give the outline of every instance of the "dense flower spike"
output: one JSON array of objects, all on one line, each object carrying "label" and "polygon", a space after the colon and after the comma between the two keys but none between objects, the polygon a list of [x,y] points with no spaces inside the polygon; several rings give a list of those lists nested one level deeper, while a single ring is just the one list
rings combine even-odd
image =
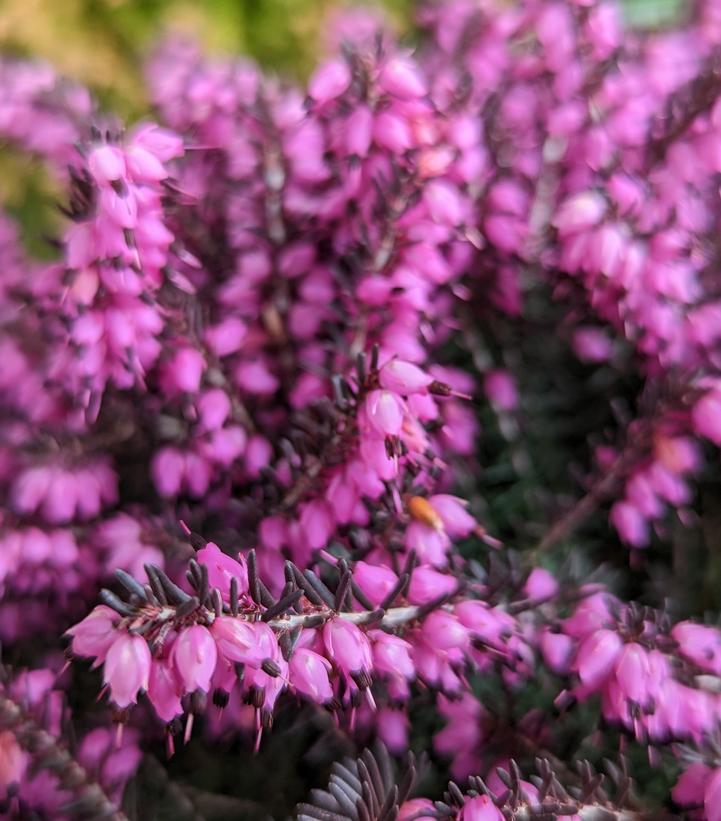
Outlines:
[{"label": "dense flower spike", "polygon": [[[693,521],[692,477],[701,472],[705,449],[721,446],[721,304],[718,292],[721,146],[721,20],[714,0],[693,2],[678,28],[624,32],[621,10],[612,0],[447,1],[417,4],[423,44],[414,53],[398,44],[377,16],[351,11],[331,24],[333,47],[300,90],[240,59],[205,59],[191,42],[175,38],[162,43],[146,65],[156,120],[129,127],[100,112],[89,94],[41,64],[0,58],[0,139],[46,163],[62,200],[50,261],[29,260],[10,217],[0,217],[0,638],[10,657],[24,660],[45,653],[49,624],[69,637],[69,653],[98,667],[124,746],[86,715],[75,762],[60,742],[59,659],[38,657],[41,668],[0,683],[0,785],[4,812],[60,818],[65,798],[81,800],[80,810],[121,818],[116,805],[140,758],[133,723],[148,702],[162,723],[170,752],[182,722],[189,742],[197,715],[208,737],[251,730],[258,749],[282,702],[309,701],[342,735],[379,736],[395,754],[421,741],[468,789],[452,784],[441,802],[410,797],[410,783],[393,784],[387,759],[369,755],[336,769],[318,810],[303,804],[299,818],[483,820],[653,818],[633,804],[622,765],[615,800],[588,764],[570,777],[549,763],[555,743],[568,754],[575,705],[604,719],[595,736],[647,747],[652,765],[674,755],[685,767],[670,798],[697,817],[720,818],[721,630],[693,620],[694,601],[675,623],[665,611],[621,602],[594,581],[583,584],[584,560],[537,562],[601,506],[635,565],[674,510],[681,524]],[[537,438],[518,336],[547,347],[531,303],[552,300],[556,334],[594,386],[602,385],[612,414],[593,435],[588,491],[546,534],[539,520],[517,530],[540,542],[520,555],[487,533],[480,519],[508,506],[492,490],[517,475],[522,509],[548,503],[543,471],[534,474],[528,441]],[[499,433],[504,463],[488,470],[489,498],[478,492],[478,412],[490,421],[484,460]],[[529,705],[529,696],[559,710],[558,727]],[[420,704],[438,708],[434,727],[414,721]],[[538,759],[537,774],[522,779],[518,759]],[[153,749],[153,729],[143,726],[143,743]]]},{"label": "dense flower spike", "polygon": [[[273,701],[285,689],[316,703],[332,707],[358,706],[362,694],[375,710],[376,701],[369,687],[392,704],[408,702],[414,680],[455,698],[461,692],[463,667],[520,672],[517,661],[531,654],[517,620],[501,610],[462,596],[456,576],[447,573],[454,589],[426,604],[411,604],[405,593],[424,566],[412,567],[387,589],[379,605],[364,609],[367,599],[353,573],[343,561],[328,571],[336,580],[327,584],[312,570],[304,572],[290,562],[286,567],[287,584],[277,600],[257,576],[255,554],[251,552],[245,591],[239,588],[233,566],[240,570],[245,568],[210,542],[198,552],[199,559],[223,554],[225,571],[233,575],[228,597],[210,583],[210,565],[191,559],[187,592],[172,583],[161,569],[147,565],[149,585],[144,588],[120,570],[117,577],[127,592],[124,600],[108,590],[103,592],[104,603],[68,631],[73,654],[92,658],[94,665],[101,665],[112,703],[123,709],[136,702],[145,691],[161,719],[168,724],[183,710],[184,699],[198,692],[223,691],[223,702],[236,691],[262,712],[263,724],[271,724]],[[361,573],[369,565],[359,562]]]}]

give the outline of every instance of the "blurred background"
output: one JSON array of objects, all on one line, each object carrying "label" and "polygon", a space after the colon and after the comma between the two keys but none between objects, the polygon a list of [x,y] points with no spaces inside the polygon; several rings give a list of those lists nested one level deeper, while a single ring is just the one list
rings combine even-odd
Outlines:
[{"label": "blurred background", "polygon": [[[348,4],[342,0],[0,0],[0,51],[45,57],[62,72],[91,86],[103,101],[125,115],[142,113],[145,102],[142,80],[142,56],[162,32],[169,29],[189,31],[199,38],[208,50],[248,54],[265,66],[290,77],[302,78],[308,74],[322,49],[323,20],[336,9]],[[623,0],[627,18],[635,25],[647,27],[666,24],[682,12],[684,0]],[[376,0],[375,5],[383,9],[402,31],[409,31],[412,21],[415,0]]]},{"label": "blurred background", "polygon": [[[191,32],[209,53],[245,54],[291,81],[304,81],[323,52],[324,20],[349,4],[349,0],[0,0],[0,53],[41,58],[50,62],[59,72],[88,86],[106,109],[116,112],[128,122],[148,114],[149,108],[142,77],[144,57],[165,31]],[[53,205],[53,192],[40,166],[21,154],[4,149],[0,155],[0,203],[19,223],[30,252],[43,257],[52,251],[42,238],[52,234],[57,218]],[[685,0],[621,0],[628,23],[644,28],[668,25],[683,13]],[[380,8],[396,29],[412,41],[414,11],[419,0],[371,0],[365,4]]]}]

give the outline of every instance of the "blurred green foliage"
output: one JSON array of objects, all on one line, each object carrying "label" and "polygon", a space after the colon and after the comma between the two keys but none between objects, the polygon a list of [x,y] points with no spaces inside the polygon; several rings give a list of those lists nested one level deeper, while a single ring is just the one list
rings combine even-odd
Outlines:
[{"label": "blurred green foliage", "polygon": [[[324,51],[324,31],[329,17],[337,10],[352,4],[380,8],[400,32],[410,31],[417,0],[0,0],[0,51],[47,59],[58,71],[89,86],[104,106],[130,121],[144,115],[149,107],[142,76],[144,57],[165,31],[191,32],[209,52],[246,54],[267,68],[291,79],[304,80]],[[4,150],[0,159],[0,202],[18,219],[32,252],[47,256],[48,247],[41,238],[51,232],[55,220],[46,207],[53,197],[37,165]],[[633,25],[648,27],[671,24],[682,12],[684,0],[623,0],[627,19]]]},{"label": "blurred green foliage", "polygon": [[[270,69],[301,80],[309,73],[323,49],[324,23],[334,10],[346,4],[338,0],[61,0],[0,0],[0,50],[24,53],[48,59],[61,72],[88,84],[113,109],[126,116],[141,114],[147,107],[142,80],[142,57],[164,31],[173,30],[193,33],[209,51],[246,54]],[[413,0],[382,0],[375,4],[402,28],[410,20]]]},{"label": "blurred green foliage", "polygon": [[[266,66],[288,76],[302,78],[309,73],[323,49],[324,23],[333,11],[349,3],[344,0],[0,0],[0,51],[13,51],[47,58],[62,72],[91,86],[100,97],[122,115],[138,115],[148,108],[142,81],[142,56],[165,30],[176,29],[194,33],[209,50],[247,54]],[[626,18],[631,24],[645,27],[670,24],[683,10],[683,0],[624,0]],[[365,4],[380,7],[401,30],[407,30],[413,16],[414,0],[368,0]]]}]

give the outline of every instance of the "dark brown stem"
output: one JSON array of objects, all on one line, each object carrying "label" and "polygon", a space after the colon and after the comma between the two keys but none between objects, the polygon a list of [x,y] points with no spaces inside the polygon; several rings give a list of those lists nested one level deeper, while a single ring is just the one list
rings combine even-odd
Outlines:
[{"label": "dark brown stem", "polygon": [[627,473],[629,469],[638,459],[639,453],[645,449],[649,436],[649,429],[646,428],[627,444],[603,475],[599,477],[584,496],[564,515],[554,524],[532,551],[534,557],[547,551],[556,544],[570,535],[594,512],[601,503],[613,494],[618,484]]},{"label": "dark brown stem", "polygon": [[28,752],[36,766],[54,773],[61,788],[72,793],[74,810],[83,817],[102,818],[111,821],[128,821],[127,816],[121,812],[106,794],[103,789],[73,757],[64,745],[41,727],[12,699],[5,694],[0,694],[0,729],[11,732],[22,749]]}]

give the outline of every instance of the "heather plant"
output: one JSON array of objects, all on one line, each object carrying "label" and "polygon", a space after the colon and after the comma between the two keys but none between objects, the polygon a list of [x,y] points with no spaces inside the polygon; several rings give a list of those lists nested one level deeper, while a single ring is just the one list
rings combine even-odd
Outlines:
[{"label": "heather plant", "polygon": [[721,819],[721,602],[701,540],[713,548],[721,422],[721,303],[718,288],[721,150],[721,14],[713,0],[693,4],[672,29],[627,28],[611,0],[444,1],[418,5],[415,49],[395,37],[380,14],[355,8],[328,21],[327,52],[302,89],[243,59],[205,56],[195,42],[172,35],[157,45],[145,64],[153,118],[125,125],[82,88],[43,64],[6,57],[0,63],[0,140],[47,169],[60,215],[41,259],[26,249],[10,215],[0,220],[0,585],[0,799],[7,818],[287,818],[321,821]]}]

